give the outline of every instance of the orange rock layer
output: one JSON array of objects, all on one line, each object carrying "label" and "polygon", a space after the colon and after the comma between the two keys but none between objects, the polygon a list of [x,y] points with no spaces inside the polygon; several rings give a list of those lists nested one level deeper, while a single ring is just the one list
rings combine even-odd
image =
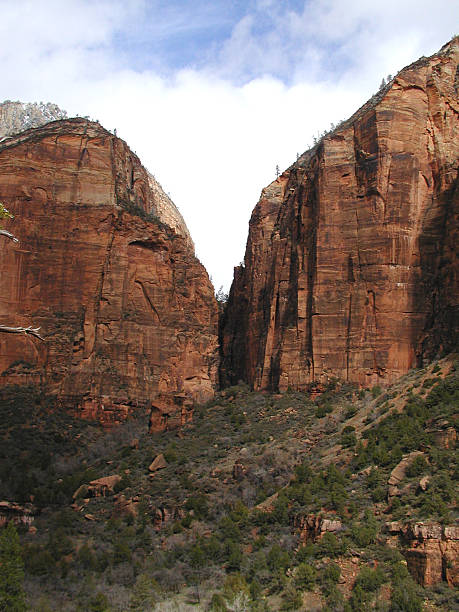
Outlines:
[{"label": "orange rock layer", "polygon": [[414,579],[423,586],[432,586],[442,581],[446,581],[450,587],[457,587],[459,583],[459,528],[455,526],[443,526],[437,523],[416,523],[408,526],[403,533],[403,538],[407,545],[403,553],[406,559],[408,568]]},{"label": "orange rock layer", "polygon": [[224,384],[245,380],[257,389],[305,389],[310,382],[336,377],[365,386],[392,381],[422,360],[457,347],[459,289],[458,285],[459,157],[459,39],[454,39],[433,57],[421,59],[402,71],[352,117],[305,154],[264,191],[252,215],[244,265],[236,268],[227,310],[221,325],[223,358],[222,379]]},{"label": "orange rock layer", "polygon": [[0,360],[1,384],[41,383],[48,392],[56,394],[65,405],[72,406],[83,416],[113,422],[123,419],[132,411],[150,406],[151,400],[160,397],[165,401],[179,394],[201,402],[212,396],[217,372],[217,310],[212,287],[206,272],[194,255],[193,245],[179,212],[168,204],[168,199],[125,143],[96,124],[80,119],[55,122],[0,142],[0,200],[16,217],[4,225],[20,239],[18,246],[4,238],[0,243],[0,324],[40,326],[46,342],[23,336],[0,333]]}]

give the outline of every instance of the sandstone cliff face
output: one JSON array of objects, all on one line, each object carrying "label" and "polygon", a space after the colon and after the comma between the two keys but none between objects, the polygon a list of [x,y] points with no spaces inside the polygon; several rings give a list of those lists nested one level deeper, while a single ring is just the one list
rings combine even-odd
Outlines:
[{"label": "sandstone cliff face", "polygon": [[426,523],[419,522],[415,523],[409,523],[403,526],[397,523],[392,523],[389,532],[398,534],[402,550],[407,562],[407,566],[414,579],[423,586],[432,586],[446,580],[450,587],[459,586],[459,529],[458,525],[443,526],[439,523],[431,522]]},{"label": "sandstone cliff face", "polygon": [[245,380],[258,389],[303,389],[312,381],[334,376],[366,386],[396,379],[423,358],[454,348],[457,341],[459,291],[458,283],[459,137],[459,39],[454,39],[433,57],[422,59],[401,71],[392,82],[341,126],[304,155],[264,191],[252,215],[244,265],[237,268],[221,330],[223,357],[222,379],[225,384]]},{"label": "sandstone cliff face", "polygon": [[18,246],[7,240],[0,242],[0,322],[6,324],[41,326],[46,342],[7,334],[0,334],[0,384],[41,382],[66,404],[74,405],[82,415],[112,422],[124,418],[130,411],[150,405],[152,399],[161,397],[173,404],[176,395],[202,401],[212,396],[217,370],[216,303],[207,273],[195,257],[191,240],[179,213],[167,207],[167,198],[126,145],[97,124],[81,119],[53,122],[0,142],[0,199],[17,217],[6,226],[21,240]]}]

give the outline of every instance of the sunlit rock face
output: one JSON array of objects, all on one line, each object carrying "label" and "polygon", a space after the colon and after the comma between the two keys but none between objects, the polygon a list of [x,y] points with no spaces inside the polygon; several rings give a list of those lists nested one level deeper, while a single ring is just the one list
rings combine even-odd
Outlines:
[{"label": "sunlit rock face", "polygon": [[303,389],[312,381],[336,377],[365,386],[394,380],[422,360],[457,347],[458,309],[458,263],[457,259],[459,203],[458,163],[459,153],[459,38],[454,39],[433,57],[421,59],[406,68],[346,122],[324,138],[263,191],[251,219],[244,265],[236,268],[228,306],[221,328],[223,360],[221,377],[225,384],[245,380],[258,389]]},{"label": "sunlit rock face", "polygon": [[150,409],[152,399],[159,398],[171,402],[179,394],[197,402],[212,397],[217,374],[217,309],[212,286],[205,270],[195,256],[193,244],[180,214],[127,145],[97,124],[80,119],[52,122],[0,142],[0,200],[16,217],[4,225],[20,239],[19,245],[3,239],[0,245],[0,323],[40,327],[46,342],[19,335],[0,334],[0,384],[41,383],[48,392],[56,394],[65,405],[72,406],[83,416],[110,422],[119,421],[135,410]]}]

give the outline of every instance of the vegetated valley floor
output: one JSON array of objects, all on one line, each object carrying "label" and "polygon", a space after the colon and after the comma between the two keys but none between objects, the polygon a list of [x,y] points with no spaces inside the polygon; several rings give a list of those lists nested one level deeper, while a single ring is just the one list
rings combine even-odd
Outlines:
[{"label": "vegetated valley floor", "polygon": [[[424,590],[412,580],[398,546],[385,527],[388,522],[427,519],[452,526],[457,518],[457,466],[455,450],[436,443],[435,426],[458,428],[459,380],[453,355],[420,370],[414,370],[391,387],[362,391],[334,380],[313,401],[307,393],[290,392],[280,395],[252,392],[242,384],[220,392],[213,401],[196,409],[193,422],[180,431],[149,436],[146,416],[108,431],[55,410],[52,401],[31,388],[3,388],[0,400],[0,499],[33,504],[39,509],[31,531],[20,532],[26,572],[25,586],[31,610],[347,610],[458,610],[458,592],[444,583]],[[114,493],[105,497],[72,497],[77,489],[91,480],[116,473],[122,477]],[[419,458],[407,471],[397,496],[388,497],[388,477],[405,454],[420,450]],[[343,529],[323,534],[321,538],[305,537],[302,518],[313,515],[340,522]],[[152,474],[148,469],[151,463],[162,452],[168,466]],[[425,490],[419,487],[420,478],[430,476]]]}]

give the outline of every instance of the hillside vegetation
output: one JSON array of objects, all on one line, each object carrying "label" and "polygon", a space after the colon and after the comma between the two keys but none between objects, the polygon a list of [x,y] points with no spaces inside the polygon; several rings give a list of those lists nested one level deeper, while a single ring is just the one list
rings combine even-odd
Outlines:
[{"label": "hillside vegetation", "polygon": [[[320,395],[292,392],[276,395],[252,392],[242,384],[220,392],[213,401],[196,409],[193,422],[181,430],[149,436],[147,415],[109,431],[56,410],[51,400],[30,389],[3,389],[1,395],[0,498],[22,503],[33,501],[39,512],[30,531],[19,528],[25,571],[25,590],[31,610],[343,610],[347,611],[386,610],[457,610],[457,591],[443,582],[431,588],[421,588],[408,572],[402,540],[391,533],[390,524],[429,520],[448,526],[455,524],[458,471],[453,444],[445,444],[445,433],[457,428],[459,381],[453,358],[447,358],[422,370],[414,370],[389,389],[360,390],[332,379]],[[108,496],[90,497],[86,486],[92,480],[116,474],[122,477]],[[395,466],[417,450],[395,490],[388,483]],[[162,453],[166,466],[152,473],[148,466]]]}]

